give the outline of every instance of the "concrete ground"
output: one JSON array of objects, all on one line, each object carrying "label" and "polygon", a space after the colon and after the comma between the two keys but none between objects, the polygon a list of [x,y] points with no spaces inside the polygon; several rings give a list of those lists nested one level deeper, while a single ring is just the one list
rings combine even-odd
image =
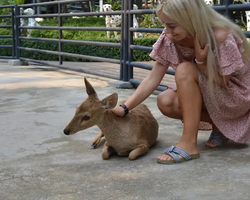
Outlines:
[{"label": "concrete ground", "polygon": [[156,164],[156,157],[167,147],[178,142],[182,132],[182,123],[178,120],[174,120],[163,116],[156,107],[156,95],[152,95],[145,102],[153,113],[160,125],[158,142],[148,154],[134,161],[130,161],[125,157],[112,156],[109,160],[105,161],[101,159],[101,150],[104,142],[96,149],[91,148],[92,141],[98,133],[98,128],[94,127],[71,136],[64,135],[62,131],[74,114],[76,106],[86,98],[83,77],[87,77],[95,88],[101,99],[114,92],[119,94],[120,100],[125,99],[133,93],[134,89],[118,89],[108,86],[108,82],[113,80],[101,77],[59,70],[53,68],[33,66],[9,66],[6,62],[0,61],[0,125],[1,129],[0,140],[0,200],[89,200],[93,199],[110,200],[208,200],[216,199],[225,200],[250,200],[250,194],[250,150],[249,145],[229,143],[224,148],[217,150],[208,150],[204,144],[209,135],[209,131],[200,131],[198,141],[201,152],[201,158],[196,160],[181,164],[168,166]]}]

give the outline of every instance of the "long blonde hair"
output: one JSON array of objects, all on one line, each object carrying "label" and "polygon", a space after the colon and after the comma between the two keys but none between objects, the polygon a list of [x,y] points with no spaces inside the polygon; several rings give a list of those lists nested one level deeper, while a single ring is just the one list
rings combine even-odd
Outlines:
[{"label": "long blonde hair", "polygon": [[[213,91],[214,83],[220,84],[220,77],[218,71],[218,66],[219,60],[215,58],[218,57],[217,43],[215,38],[214,33],[213,27],[224,28],[230,30],[237,37],[242,38],[243,42],[242,46],[244,50],[243,54],[243,58],[250,58],[250,45],[247,40],[240,27],[225,17],[218,13],[204,2],[204,0],[162,0],[160,5],[158,7],[156,12],[159,18],[160,12],[162,12],[170,18],[173,19],[190,34],[194,37],[196,34],[202,47],[209,43],[209,51],[207,57],[207,67],[209,88]],[[215,51],[217,55],[213,55]]]}]

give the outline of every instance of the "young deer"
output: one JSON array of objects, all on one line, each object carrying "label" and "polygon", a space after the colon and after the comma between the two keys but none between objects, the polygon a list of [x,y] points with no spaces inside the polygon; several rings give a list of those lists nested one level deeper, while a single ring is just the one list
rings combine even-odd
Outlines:
[{"label": "young deer", "polygon": [[129,155],[129,159],[133,160],[140,156],[148,153],[150,147],[155,143],[158,136],[158,123],[149,110],[146,105],[141,104],[129,112],[128,116],[122,117],[117,116],[110,110],[117,105],[118,96],[116,92],[100,101],[95,91],[91,84],[84,77],[88,98],[80,104],[76,111],[75,115],[73,118],[64,130],[65,135],[70,135],[93,126],[96,125],[100,128],[101,132],[97,137],[95,141],[99,142],[100,138],[104,135],[106,140],[102,153],[102,157],[104,160],[109,158],[112,153],[116,153],[121,156],[125,156]]}]

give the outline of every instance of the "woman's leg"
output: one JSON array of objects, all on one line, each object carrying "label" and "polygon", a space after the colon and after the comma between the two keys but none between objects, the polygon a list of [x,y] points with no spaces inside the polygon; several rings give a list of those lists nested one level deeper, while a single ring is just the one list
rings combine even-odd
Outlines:
[{"label": "woman's leg", "polygon": [[211,133],[209,138],[206,143],[206,146],[211,148],[215,148],[222,145],[228,141],[228,138],[225,137],[213,122],[210,117],[206,109],[204,102],[201,103],[203,103],[202,106],[203,110],[202,111],[201,121],[208,122],[212,125],[212,133]]},{"label": "woman's leg", "polygon": [[162,113],[164,115],[171,118],[178,119],[182,119],[182,115],[179,104],[177,93],[177,91],[173,91],[173,90],[168,88],[168,89],[160,93],[157,98],[157,105],[159,109]]},{"label": "woman's leg", "polygon": [[[157,104],[159,109],[164,115],[169,117],[172,118],[183,120],[181,111],[178,99],[178,96],[177,91],[173,91],[172,89],[167,89],[167,90],[159,94],[157,100]],[[213,133],[222,134],[219,129],[215,126],[210,117],[203,102],[202,107],[202,108],[200,121],[207,122],[211,124],[212,124],[212,131]],[[218,146],[218,144],[212,140],[208,140],[206,143],[207,146],[211,148],[214,148]],[[227,141],[226,139],[225,142]]]},{"label": "woman's leg", "polygon": [[[190,154],[190,155],[199,153],[197,145],[197,137],[200,119],[201,119],[202,105],[202,98],[199,86],[198,85],[198,74],[197,70],[193,64],[189,62],[185,62],[180,64],[177,68],[175,76],[177,87],[177,95],[173,95],[175,94],[170,92],[168,93],[173,96],[171,96],[168,102],[166,98],[166,103],[172,103],[173,107],[171,109],[168,105],[165,110],[160,103],[160,98],[163,102],[163,97],[159,97],[158,102],[158,106],[161,111],[167,116],[179,119],[183,119],[184,123],[183,134],[179,142],[176,146],[177,147],[181,148]],[[172,160],[173,158],[167,155],[163,154],[158,157],[158,159],[163,160]]]},{"label": "woman's leg", "polygon": [[[160,93],[157,98],[157,105],[162,114],[171,118],[183,120],[182,114],[179,103],[177,91],[173,91],[172,89],[167,89],[167,90]],[[201,116],[200,121],[207,122],[213,125],[213,131],[218,132],[220,132],[216,126],[215,127],[205,107],[203,107],[201,112]]]}]

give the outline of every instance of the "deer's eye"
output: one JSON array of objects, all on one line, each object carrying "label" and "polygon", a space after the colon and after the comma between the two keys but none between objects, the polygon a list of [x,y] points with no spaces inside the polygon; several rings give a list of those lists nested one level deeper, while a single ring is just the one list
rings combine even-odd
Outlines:
[{"label": "deer's eye", "polygon": [[90,116],[85,115],[82,120],[85,121],[89,120],[90,118]]}]

